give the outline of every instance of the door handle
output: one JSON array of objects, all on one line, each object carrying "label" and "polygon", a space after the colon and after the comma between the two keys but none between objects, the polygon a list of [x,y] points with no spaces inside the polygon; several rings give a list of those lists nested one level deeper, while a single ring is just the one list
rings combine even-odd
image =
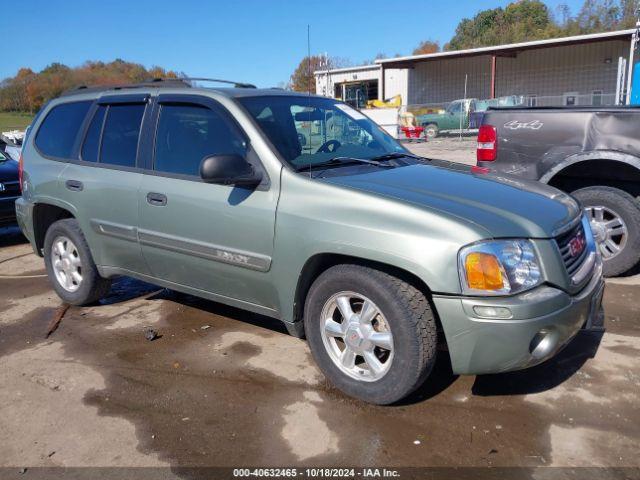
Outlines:
[{"label": "door handle", "polygon": [[82,191],[83,189],[83,184],[81,181],[75,180],[66,180],[65,185],[68,190],[75,191]]},{"label": "door handle", "polygon": [[149,204],[155,206],[165,206],[167,203],[167,199],[166,195],[160,193],[150,192],[146,195],[146,199]]}]

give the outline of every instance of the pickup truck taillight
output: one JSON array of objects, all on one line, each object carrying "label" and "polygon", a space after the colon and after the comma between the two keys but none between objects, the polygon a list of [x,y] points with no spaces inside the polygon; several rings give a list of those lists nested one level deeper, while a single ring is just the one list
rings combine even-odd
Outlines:
[{"label": "pickup truck taillight", "polygon": [[490,125],[481,125],[479,129],[477,140],[477,161],[492,161],[496,160],[497,154],[497,131],[495,127]]},{"label": "pickup truck taillight", "polygon": [[20,191],[22,192],[23,174],[23,158],[22,151],[19,156],[18,170],[19,184]]}]

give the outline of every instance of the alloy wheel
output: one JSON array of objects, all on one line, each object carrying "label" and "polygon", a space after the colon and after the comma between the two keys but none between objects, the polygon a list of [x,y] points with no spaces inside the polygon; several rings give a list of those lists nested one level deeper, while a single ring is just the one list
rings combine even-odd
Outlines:
[{"label": "alloy wheel", "polygon": [[394,351],[392,334],[389,326],[383,314],[373,301],[363,295],[353,292],[344,291],[336,294],[329,298],[323,307],[321,321],[321,332],[323,343],[327,352],[334,363],[342,372],[355,379],[369,382],[378,381],[388,372],[393,360]]},{"label": "alloy wheel", "polygon": [[56,279],[61,286],[68,292],[74,292],[78,290],[82,282],[82,265],[78,250],[75,244],[67,236],[59,236],[54,239],[50,255],[53,269]]},{"label": "alloy wheel", "polygon": [[610,208],[602,206],[589,206],[584,209],[588,217],[595,240],[604,259],[608,260],[618,255],[625,247],[628,237],[628,232],[626,224],[620,216]]}]

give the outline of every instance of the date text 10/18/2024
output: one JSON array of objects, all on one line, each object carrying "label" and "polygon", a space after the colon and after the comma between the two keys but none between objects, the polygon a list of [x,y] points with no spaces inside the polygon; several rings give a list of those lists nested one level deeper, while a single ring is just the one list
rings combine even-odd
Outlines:
[{"label": "date text 10/18/2024", "polygon": [[367,478],[396,478],[400,477],[400,473],[396,470],[383,468],[363,468],[359,469],[349,468],[306,468],[302,469],[294,468],[257,468],[253,469],[233,469],[233,476],[237,478],[247,477],[304,478],[352,478],[356,477]]}]

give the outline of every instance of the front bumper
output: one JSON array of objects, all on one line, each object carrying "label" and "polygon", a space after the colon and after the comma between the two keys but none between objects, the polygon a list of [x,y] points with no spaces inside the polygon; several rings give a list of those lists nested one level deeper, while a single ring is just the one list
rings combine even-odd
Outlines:
[{"label": "front bumper", "polygon": [[[540,363],[552,357],[566,345],[582,327],[594,328],[601,317],[601,304],[604,287],[601,262],[599,258],[590,281],[575,297],[552,286],[543,286],[515,296],[498,298],[456,297],[434,295],[433,299],[442,323],[451,359],[453,372],[457,374],[479,374],[496,373],[523,369]],[[507,307],[512,313],[512,318],[506,319],[478,318],[473,306]]]}]

